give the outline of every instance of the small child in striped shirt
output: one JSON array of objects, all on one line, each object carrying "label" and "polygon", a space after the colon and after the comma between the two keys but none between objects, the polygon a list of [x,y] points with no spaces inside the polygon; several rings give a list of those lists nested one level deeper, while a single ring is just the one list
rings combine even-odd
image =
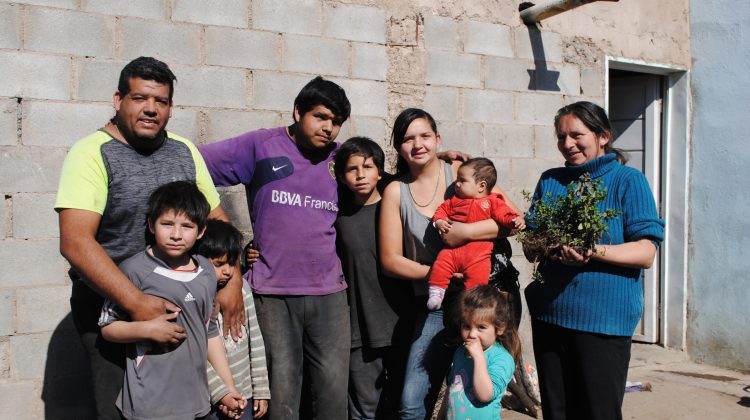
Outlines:
[{"label": "small child in striped shirt", "polygon": [[[264,342],[258,325],[252,292],[248,284],[243,281],[242,291],[244,300],[246,324],[241,338],[236,343],[231,337],[225,338],[224,345],[229,365],[236,387],[248,400],[252,399],[252,411],[247,408],[240,419],[249,419],[262,417],[266,414],[270,397],[270,392]],[[236,264],[242,251],[242,235],[235,227],[226,222],[210,219],[207,223],[206,230],[197,247],[197,254],[202,255],[210,260],[215,269],[219,289],[225,285],[234,274]],[[226,409],[219,404],[219,397],[226,394],[225,386],[214,370],[209,365],[207,372],[213,410],[209,418],[222,419],[226,413]],[[218,319],[220,332],[223,321],[220,313]]]}]

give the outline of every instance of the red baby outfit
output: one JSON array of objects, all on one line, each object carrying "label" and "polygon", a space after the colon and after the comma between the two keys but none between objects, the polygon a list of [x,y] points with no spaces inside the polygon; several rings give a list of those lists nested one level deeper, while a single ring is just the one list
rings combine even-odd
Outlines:
[{"label": "red baby outfit", "polygon": [[[469,289],[481,284],[487,284],[490,273],[491,254],[493,247],[493,241],[473,241],[456,248],[443,248],[439,253],[436,260],[433,264],[428,285],[446,289],[454,273],[464,273],[465,288]],[[507,229],[514,229],[513,220],[519,215],[505,203],[499,194],[493,193],[486,197],[473,199],[463,199],[455,196],[444,202],[439,206],[433,218],[435,221],[449,218],[453,221],[469,223],[485,220],[491,218]]]}]

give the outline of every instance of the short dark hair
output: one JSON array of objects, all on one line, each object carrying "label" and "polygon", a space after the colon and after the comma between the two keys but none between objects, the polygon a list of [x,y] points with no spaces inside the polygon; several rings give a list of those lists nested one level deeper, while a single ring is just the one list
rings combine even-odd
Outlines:
[{"label": "short dark hair", "polygon": [[395,120],[392,132],[392,143],[398,157],[396,171],[398,175],[406,173],[409,171],[408,165],[400,153],[400,148],[403,143],[406,132],[413,121],[422,118],[426,119],[435,133],[438,134],[437,125],[433,117],[428,112],[418,108],[407,108],[400,113]]},{"label": "short dark hair", "polygon": [[209,204],[203,194],[194,182],[184,181],[175,181],[163,185],[154,190],[148,199],[147,221],[151,227],[159,217],[166,212],[171,211],[178,213],[184,213],[192,222],[196,224],[199,230],[205,228],[210,209]]},{"label": "short dark hair", "polygon": [[359,137],[353,137],[347,140],[340,146],[335,155],[334,160],[334,170],[337,180],[343,183],[346,166],[347,162],[352,155],[359,155],[365,158],[372,158],[373,162],[381,175],[384,173],[384,165],[385,157],[382,148],[370,138],[357,136]]},{"label": "short dark hair", "polygon": [[174,90],[174,81],[176,81],[176,77],[170,69],[167,64],[152,57],[138,57],[127,64],[121,71],[118,83],[118,90],[121,96],[127,95],[130,91],[130,79],[137,78],[153,81],[163,84],[169,85],[169,100],[172,101]]},{"label": "short dark hair", "polygon": [[300,117],[311,110],[318,105],[322,105],[331,110],[337,118],[337,123],[342,123],[348,119],[350,115],[351,107],[350,103],[343,88],[331,81],[323,79],[321,76],[317,76],[305,85],[301,90],[295,99],[294,106],[299,113]]},{"label": "short dark hair", "polygon": [[461,167],[470,167],[474,169],[474,175],[473,177],[476,182],[484,181],[487,185],[488,193],[494,187],[497,181],[497,174],[496,169],[493,163],[490,159],[482,157],[476,157],[478,158],[473,158],[461,164]]},{"label": "short dark hair", "polygon": [[235,265],[242,251],[242,246],[243,238],[239,230],[230,223],[216,219],[209,219],[206,225],[206,229],[196,248],[196,253],[210,259],[219,258],[226,255],[229,263]]}]

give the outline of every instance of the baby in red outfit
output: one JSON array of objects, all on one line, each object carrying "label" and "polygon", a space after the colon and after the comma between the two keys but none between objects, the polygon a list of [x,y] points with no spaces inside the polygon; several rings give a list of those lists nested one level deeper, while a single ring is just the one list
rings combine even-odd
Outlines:
[{"label": "baby in red outfit", "polygon": [[[497,180],[496,170],[492,162],[485,158],[473,158],[459,166],[456,183],[456,195],[440,205],[433,218],[435,226],[442,234],[451,229],[451,221],[470,223],[492,218],[503,228],[521,230],[525,228],[524,219],[504,202],[500,195],[491,192]],[[454,273],[463,273],[466,290],[481,284],[487,284],[489,279],[493,241],[475,241],[456,248],[445,248],[440,251],[432,267],[429,282],[429,295],[427,306],[429,310],[436,310],[441,307],[446,289]]]}]

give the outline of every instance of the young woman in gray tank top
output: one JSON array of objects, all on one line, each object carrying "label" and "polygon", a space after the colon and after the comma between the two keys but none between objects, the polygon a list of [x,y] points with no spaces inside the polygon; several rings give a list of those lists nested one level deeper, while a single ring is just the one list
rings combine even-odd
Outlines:
[{"label": "young woman in gray tank top", "polygon": [[[454,223],[449,232],[441,237],[432,224],[432,217],[439,205],[453,194],[452,184],[460,161],[449,166],[437,157],[441,139],[434,120],[430,114],[420,109],[411,108],[402,111],[395,121],[392,135],[394,146],[398,154],[397,172],[401,176],[398,182],[390,183],[384,192],[381,207],[379,254],[383,270],[387,275],[413,281],[416,298],[415,307],[419,308],[413,341],[407,364],[400,413],[401,419],[424,419],[433,406],[442,381],[449,367],[453,349],[445,345],[446,326],[442,310],[428,312],[425,307],[428,275],[432,264],[443,245],[455,247],[473,240],[490,240],[498,237],[498,226],[493,220],[489,220],[468,224]],[[517,211],[515,206],[496,186],[496,192],[504,195],[504,199]],[[447,295],[444,306],[450,308],[450,299]],[[447,314],[446,321],[450,321],[451,316]]]}]

